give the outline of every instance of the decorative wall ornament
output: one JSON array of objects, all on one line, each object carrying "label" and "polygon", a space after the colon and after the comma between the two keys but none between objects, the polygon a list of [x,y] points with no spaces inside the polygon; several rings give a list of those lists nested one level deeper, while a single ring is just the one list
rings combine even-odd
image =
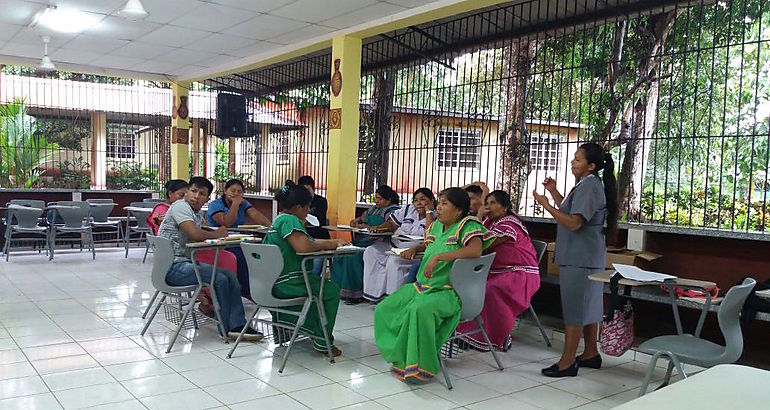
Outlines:
[{"label": "decorative wall ornament", "polygon": [[329,115],[329,128],[332,129],[341,129],[341,116],[342,112],[341,108],[334,108],[336,109],[331,109]]},{"label": "decorative wall ornament", "polygon": [[331,89],[334,96],[338,97],[341,91],[342,87],[342,75],[339,70],[341,62],[339,58],[334,60],[334,71],[331,80]]}]

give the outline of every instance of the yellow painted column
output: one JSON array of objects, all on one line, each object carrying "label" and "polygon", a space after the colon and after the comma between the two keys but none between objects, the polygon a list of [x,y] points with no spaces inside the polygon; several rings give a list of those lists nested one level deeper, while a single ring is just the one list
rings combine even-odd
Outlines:
[{"label": "yellow painted column", "polygon": [[329,118],[329,143],[327,185],[328,215],[331,224],[348,223],[355,215],[358,147],[359,135],[359,101],[361,74],[361,39],[350,36],[337,36],[332,40],[331,94]]},{"label": "yellow painted column", "polygon": [[171,179],[178,179],[189,180],[189,131],[190,127],[189,112],[189,82],[172,83],[173,104],[172,109],[171,152]]}]

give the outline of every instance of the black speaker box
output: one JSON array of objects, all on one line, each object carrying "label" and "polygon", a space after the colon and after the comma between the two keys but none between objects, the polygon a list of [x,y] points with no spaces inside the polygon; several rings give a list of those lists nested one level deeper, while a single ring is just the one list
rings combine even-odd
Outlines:
[{"label": "black speaker box", "polygon": [[246,100],[243,95],[224,93],[217,93],[217,108],[216,135],[220,137],[243,137],[247,136],[247,123]]}]

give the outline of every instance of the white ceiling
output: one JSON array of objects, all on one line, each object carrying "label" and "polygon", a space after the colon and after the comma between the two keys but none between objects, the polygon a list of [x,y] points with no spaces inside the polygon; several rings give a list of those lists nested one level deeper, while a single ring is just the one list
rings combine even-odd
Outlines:
[{"label": "white ceiling", "polygon": [[[129,21],[117,15],[126,0],[0,0],[0,62],[35,64],[43,54],[42,35],[50,35],[49,55],[61,70],[68,68],[93,72],[137,74],[141,76],[158,75],[174,78],[184,78],[189,75],[216,74],[216,68],[239,63],[253,63],[274,51],[291,48],[293,44],[327,40],[333,32],[391,17],[395,14],[408,15],[411,9],[433,3],[438,6],[453,2],[443,0],[142,0],[150,16],[141,21]],[[96,14],[100,21],[99,25],[79,34],[52,33],[41,27],[29,28],[34,16],[45,8],[48,3]]]}]

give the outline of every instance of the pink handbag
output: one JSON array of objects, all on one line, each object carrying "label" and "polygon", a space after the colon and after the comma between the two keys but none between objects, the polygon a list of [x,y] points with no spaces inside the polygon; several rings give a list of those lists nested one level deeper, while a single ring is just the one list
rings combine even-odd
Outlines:
[{"label": "pink handbag", "polygon": [[600,348],[603,353],[612,356],[621,356],[632,347],[634,339],[634,318],[632,304],[626,298],[618,295],[618,282],[621,275],[615,274],[611,279],[610,283],[612,304],[609,311],[602,323],[600,334]]}]

